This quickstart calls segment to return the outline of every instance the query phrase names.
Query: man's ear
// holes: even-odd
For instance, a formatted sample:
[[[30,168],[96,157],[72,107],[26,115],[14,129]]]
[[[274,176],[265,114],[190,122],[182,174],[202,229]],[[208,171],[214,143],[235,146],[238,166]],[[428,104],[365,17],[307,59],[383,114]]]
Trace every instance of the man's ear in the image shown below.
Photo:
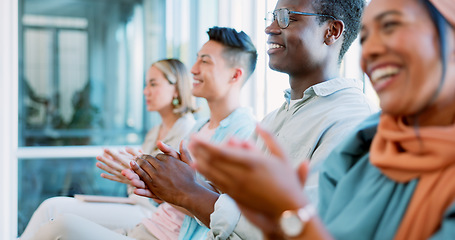
[[[340,39],[344,30],[344,22],[340,20],[335,20],[331,22],[330,22],[326,31],[325,35],[324,44],[327,45],[331,45],[333,44]]]
[[[244,80],[243,79],[243,75],[244,77],[245,72],[243,68],[242,68],[239,67],[234,69],[234,73],[232,79],[231,78],[230,82],[236,82]]]

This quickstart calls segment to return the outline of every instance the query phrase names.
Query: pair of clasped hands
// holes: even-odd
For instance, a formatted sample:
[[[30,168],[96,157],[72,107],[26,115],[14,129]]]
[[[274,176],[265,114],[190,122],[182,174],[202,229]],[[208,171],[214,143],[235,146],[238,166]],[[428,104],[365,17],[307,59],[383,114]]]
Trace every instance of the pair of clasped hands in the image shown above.
[[[156,146],[163,152],[155,156],[144,154],[140,151],[127,147],[125,151],[115,152],[105,148],[103,155],[97,157],[97,167],[105,171],[110,174],[102,173],[103,178],[131,185],[136,188],[134,194],[151,198],[160,203],[163,201],[174,204],[178,204],[184,192],[190,189],[191,185],[197,184],[196,179],[195,170],[190,166],[192,161],[189,153],[185,146],[183,140],[180,146],[180,153],[164,143],[160,141]]]
[[[180,143],[180,153],[160,141],[156,146],[164,153],[152,156],[128,149],[126,153],[121,153],[116,155],[129,156],[129,161],[123,161],[123,170],[111,172],[102,168],[103,164],[97,163],[99,167],[113,175],[102,174],[102,177],[116,181],[127,183],[135,187],[135,194],[167,202],[179,206],[185,205],[182,202],[186,195],[194,186],[203,184],[196,176],[196,170],[209,180],[215,187],[214,191],[226,193],[236,201],[243,214],[251,221],[263,229],[271,225],[276,225],[276,221],[282,212],[289,209],[298,208],[308,203],[298,189],[302,189],[308,173],[308,166],[306,160],[296,171],[289,162],[288,158],[271,133],[263,130],[259,125],[256,129],[258,136],[262,138],[270,152],[267,156],[250,141],[240,141],[233,138],[221,145],[215,145],[194,135],[190,139],[187,148],[185,143]],[[105,154],[96,159],[107,164],[103,159],[109,154],[111,159],[114,154],[105,149]],[[192,155],[196,161],[192,161]]]

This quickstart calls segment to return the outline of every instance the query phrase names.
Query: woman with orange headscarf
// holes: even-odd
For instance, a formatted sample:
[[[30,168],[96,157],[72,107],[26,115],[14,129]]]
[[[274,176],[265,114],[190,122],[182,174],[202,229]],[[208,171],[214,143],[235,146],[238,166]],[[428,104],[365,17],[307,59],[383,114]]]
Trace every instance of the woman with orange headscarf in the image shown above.
[[[234,198],[247,218],[261,228],[269,238],[325,239],[333,237],[339,239],[455,239],[455,3],[451,0],[373,0],[366,9],[362,21],[361,42],[363,46],[361,64],[363,69],[370,79],[380,99],[382,113],[372,116],[363,123],[335,149],[322,166],[319,187],[320,197],[318,218],[315,210],[297,189],[301,187],[308,172],[307,166],[302,165],[296,175],[286,161],[286,156],[276,144],[269,134],[258,128],[258,132],[268,144],[273,157],[266,157],[248,143],[232,141],[226,146],[216,147],[194,137],[189,148],[198,160],[196,168],[221,190]]]

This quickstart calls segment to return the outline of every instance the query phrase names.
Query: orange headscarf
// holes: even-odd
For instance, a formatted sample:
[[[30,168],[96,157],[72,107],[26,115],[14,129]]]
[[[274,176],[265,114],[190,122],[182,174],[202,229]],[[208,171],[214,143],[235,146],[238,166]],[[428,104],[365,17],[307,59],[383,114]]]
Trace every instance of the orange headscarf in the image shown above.
[[[379,168],[384,175],[397,182],[405,183],[415,179],[419,179],[417,186],[394,239],[427,239],[439,229],[444,212],[448,209],[455,200],[455,124],[447,126],[419,127],[418,131],[414,127],[406,126],[403,122],[403,118],[382,114],[377,132],[373,140],[370,151],[370,159],[372,164]],[[452,26],[455,26],[455,3],[451,0],[430,0]]]
[[[455,124],[448,127],[422,127],[418,129],[420,137],[416,137],[416,129],[405,125],[401,118],[385,115],[381,115],[378,131],[373,140],[370,152],[371,163],[377,167],[389,178],[398,182],[405,183],[417,178],[419,181],[401,224],[394,239],[428,239],[440,226],[441,220],[445,211],[455,200]]]

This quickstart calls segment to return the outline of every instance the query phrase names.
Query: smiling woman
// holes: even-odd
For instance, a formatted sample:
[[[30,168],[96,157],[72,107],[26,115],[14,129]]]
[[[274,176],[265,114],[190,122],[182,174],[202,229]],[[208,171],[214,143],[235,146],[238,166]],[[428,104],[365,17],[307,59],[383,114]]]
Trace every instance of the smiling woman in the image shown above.
[[[433,99],[439,92],[440,81],[430,81],[426,79],[442,79],[442,65],[440,53],[440,48],[436,29],[433,22],[426,20],[430,17],[427,9],[411,7],[412,3],[406,2],[403,11],[397,11],[393,5],[376,18],[365,16],[361,40],[363,48],[362,57],[362,69],[369,75],[375,89],[381,100],[381,107],[385,113],[397,114],[410,116],[419,113],[425,115],[437,114],[437,112],[420,113],[423,111],[431,111],[428,105]]]

